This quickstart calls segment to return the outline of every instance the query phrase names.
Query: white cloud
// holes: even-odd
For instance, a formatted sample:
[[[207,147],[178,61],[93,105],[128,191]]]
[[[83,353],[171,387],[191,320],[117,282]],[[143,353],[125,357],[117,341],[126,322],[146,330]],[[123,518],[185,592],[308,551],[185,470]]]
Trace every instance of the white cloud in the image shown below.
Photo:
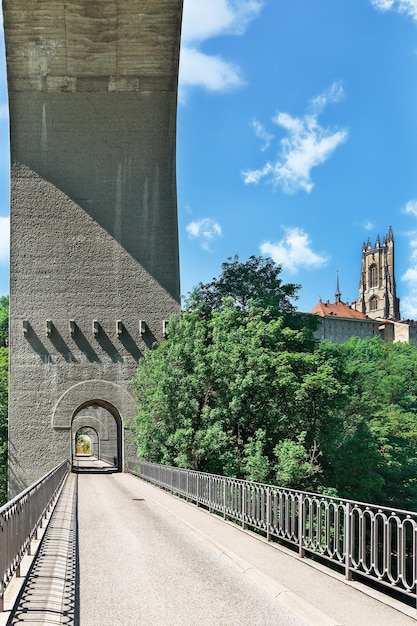
[[[243,84],[240,68],[220,57],[207,54],[201,51],[199,47],[203,42],[214,37],[225,35],[243,35],[250,21],[254,19],[261,11],[263,4],[260,0],[185,0],[184,4],[180,60],[179,83],[180,101],[185,102],[187,88],[197,86],[214,91],[223,91],[238,87]]]
[[[417,0],[371,0],[371,3],[375,8],[384,12],[388,11],[392,9],[400,13],[404,13],[408,16],[417,21]]]
[[[341,82],[335,80],[326,91],[311,99],[310,103],[313,110],[316,114],[320,114],[329,103],[336,103],[344,98],[344,91]]]
[[[368,220],[363,224],[363,227],[366,231],[370,231],[374,230],[374,224],[369,220]]]
[[[188,42],[203,41],[213,37],[225,34],[243,34],[249,22],[259,14],[263,4],[262,2],[255,0],[184,0],[182,31],[182,38],[183,42]]]
[[[279,112],[272,120],[275,124],[287,131],[288,136],[280,140],[280,152],[278,160],[274,162],[268,161],[263,168],[256,170],[247,170],[241,173],[245,183],[258,183],[265,178],[271,182],[276,187],[280,186],[285,193],[295,193],[301,189],[309,193],[313,187],[311,179],[311,170],[325,162],[339,145],[346,141],[348,134],[347,129],[333,130],[319,125],[317,116],[329,102],[338,102],[343,96],[343,89],[341,84],[336,82],[332,84],[328,90],[311,100],[310,105],[313,111],[301,118],[293,117],[289,114],[284,112]]]
[[[401,315],[403,319],[408,319],[417,320],[417,295],[413,296],[414,295],[407,295],[401,299]]]
[[[417,200],[412,200],[408,202],[407,203],[403,209],[403,212],[409,214],[413,215],[417,217]]]
[[[410,265],[403,275],[401,276],[401,280],[408,284],[408,294],[402,297],[401,302],[401,307],[402,317],[413,319],[417,319],[417,232],[411,232],[407,234],[410,238]],[[417,216],[417,214],[410,210],[409,212]],[[410,204],[409,202],[406,206]]]
[[[391,9],[394,3],[394,0],[371,0],[371,4],[376,8],[383,11],[387,11]]]
[[[220,57],[207,55],[194,48],[184,48],[181,54],[180,68],[181,80],[180,89],[182,94],[185,87],[200,85],[211,91],[223,91],[240,86],[243,82],[241,77],[239,68],[231,64],[226,62]]]
[[[285,269],[292,273],[296,273],[300,268],[313,269],[321,267],[327,264],[328,259],[327,255],[314,252],[311,247],[311,241],[309,235],[300,228],[295,227],[285,228],[285,237],[280,241],[275,243],[265,242],[260,246],[261,253],[267,255],[271,256],[274,261]]]
[[[9,260],[10,246],[10,218],[6,217],[0,216],[0,264],[7,264]]]
[[[210,251],[213,242],[222,237],[222,230],[220,225],[214,220],[210,218],[203,218],[199,220],[191,222],[187,225],[186,230],[191,240],[192,239],[198,239],[202,248],[207,251]]]
[[[264,144],[260,150],[264,151],[270,146],[272,139],[273,141],[274,136],[266,131],[265,127],[258,120],[254,119],[251,123],[251,125],[254,130],[256,136],[264,142]]]

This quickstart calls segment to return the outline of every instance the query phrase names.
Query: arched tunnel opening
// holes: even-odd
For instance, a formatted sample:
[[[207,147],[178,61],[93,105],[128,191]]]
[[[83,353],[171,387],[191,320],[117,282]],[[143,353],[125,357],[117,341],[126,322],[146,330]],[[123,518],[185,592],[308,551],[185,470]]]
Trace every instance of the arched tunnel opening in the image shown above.
[[[72,420],[71,431],[72,463],[73,472],[121,472],[123,467],[122,425],[120,416],[116,409],[98,401],[93,401],[78,408]]]

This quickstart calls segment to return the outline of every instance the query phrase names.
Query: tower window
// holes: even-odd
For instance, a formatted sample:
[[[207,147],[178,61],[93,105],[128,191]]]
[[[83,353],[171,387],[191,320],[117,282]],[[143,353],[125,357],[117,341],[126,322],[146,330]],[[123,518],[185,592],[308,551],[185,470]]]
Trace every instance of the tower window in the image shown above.
[[[370,298],[369,303],[370,310],[373,311],[377,310],[378,306],[378,300],[376,296],[374,296]]]
[[[369,286],[370,288],[379,286],[378,285],[378,272],[376,264],[372,264],[369,268],[368,272],[369,278]]]

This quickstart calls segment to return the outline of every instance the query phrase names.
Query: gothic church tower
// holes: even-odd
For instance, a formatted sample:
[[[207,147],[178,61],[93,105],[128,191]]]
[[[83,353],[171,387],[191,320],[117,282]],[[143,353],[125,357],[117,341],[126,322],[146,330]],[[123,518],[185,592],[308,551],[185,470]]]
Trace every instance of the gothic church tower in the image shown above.
[[[363,244],[361,269],[358,300],[352,305],[354,309],[365,314],[372,319],[391,319],[400,320],[399,300],[396,295],[396,288],[394,270],[394,239],[391,226],[381,245],[379,234],[373,247],[369,238],[367,242]]]

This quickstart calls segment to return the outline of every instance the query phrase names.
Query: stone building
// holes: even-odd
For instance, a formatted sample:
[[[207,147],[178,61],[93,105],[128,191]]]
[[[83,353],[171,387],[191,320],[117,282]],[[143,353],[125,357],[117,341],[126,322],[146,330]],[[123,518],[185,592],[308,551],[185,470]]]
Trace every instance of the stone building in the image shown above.
[[[314,336],[318,339],[327,339],[336,343],[342,343],[354,336],[361,338],[379,336],[385,341],[392,342],[410,342],[417,346],[417,322],[412,320],[400,320],[399,300],[396,295],[396,287],[394,269],[394,239],[391,226],[381,245],[379,235],[373,248],[370,241],[363,244],[358,300],[350,305],[342,302],[338,276],[336,283],[335,303],[320,301],[309,313],[320,316],[320,325]]]
[[[314,315],[318,315],[320,319],[320,324],[315,334],[316,339],[322,340],[327,339],[335,343],[343,343],[349,340],[353,335],[361,338],[372,337],[380,335],[379,327],[380,323],[361,312],[355,310],[346,303],[342,302],[339,284],[339,279],[337,276],[335,299],[334,303],[320,301],[311,311],[310,313]]]
[[[322,340],[327,339],[335,343],[343,343],[349,340],[352,336],[356,336],[362,339],[381,335],[380,328],[380,322],[352,309],[349,305],[341,301],[337,301],[333,303],[320,301],[309,313],[320,316],[320,324],[318,329],[315,334],[316,339]]]
[[[352,308],[374,319],[385,319],[400,320],[400,304],[396,294],[396,289],[394,265],[394,238],[391,226],[388,233],[381,243],[379,234],[373,247],[370,239],[362,245],[362,258],[358,300],[352,303]]]

